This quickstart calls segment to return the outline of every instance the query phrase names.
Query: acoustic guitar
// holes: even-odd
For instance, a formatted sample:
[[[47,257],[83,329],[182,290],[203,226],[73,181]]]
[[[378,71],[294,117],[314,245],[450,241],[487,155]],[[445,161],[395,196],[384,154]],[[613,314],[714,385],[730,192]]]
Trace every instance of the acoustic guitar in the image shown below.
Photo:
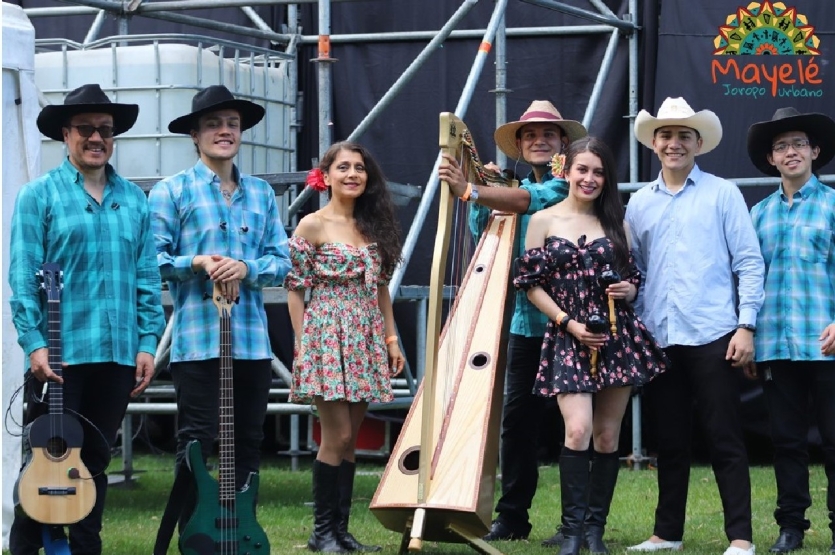
[[[28,432],[28,441],[32,449],[31,458],[22,471],[17,486],[16,494],[22,510],[32,519],[45,524],[62,525],[78,522],[90,513],[96,501],[96,489],[89,472],[79,456],[83,442],[83,428],[75,417],[64,413],[63,400],[63,385],[51,380],[48,385],[48,412],[33,421]],[[48,346],[48,361],[51,369],[58,377],[62,375],[61,312],[62,271],[57,263],[44,263],[38,275],[47,298]]]
[[[219,312],[220,327],[219,470],[217,481],[210,475],[203,460],[200,442],[196,440],[190,442],[186,449],[186,459],[195,481],[197,496],[196,509],[179,537],[179,550],[184,555],[265,555],[270,553],[270,545],[266,534],[256,520],[255,507],[259,483],[259,475],[251,472],[241,492],[235,489],[233,372],[231,345],[231,304],[220,292],[219,285],[215,284],[212,298]]]

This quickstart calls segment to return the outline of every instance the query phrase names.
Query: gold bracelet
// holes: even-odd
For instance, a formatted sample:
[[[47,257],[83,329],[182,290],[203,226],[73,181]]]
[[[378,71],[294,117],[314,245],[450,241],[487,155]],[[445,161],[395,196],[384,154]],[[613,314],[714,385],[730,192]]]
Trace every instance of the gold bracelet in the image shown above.
[[[471,182],[467,182],[467,187],[465,192],[461,195],[460,199],[463,201],[469,201],[469,199],[472,193],[472,188],[473,186]]]

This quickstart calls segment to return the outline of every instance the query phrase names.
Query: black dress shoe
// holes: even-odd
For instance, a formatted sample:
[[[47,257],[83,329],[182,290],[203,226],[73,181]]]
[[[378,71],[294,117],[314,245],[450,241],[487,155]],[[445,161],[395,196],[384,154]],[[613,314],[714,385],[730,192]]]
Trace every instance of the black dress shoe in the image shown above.
[[[528,536],[528,533],[520,533],[511,529],[499,520],[495,520],[492,524],[490,531],[482,539],[485,541],[508,541],[527,540]]]
[[[785,529],[781,531],[776,542],[771,547],[769,551],[773,553],[787,553],[793,551],[802,547],[803,543],[803,533],[792,529]]]
[[[542,541],[541,544],[544,547],[555,547],[560,548],[564,540],[564,535],[562,531],[558,530],[553,536],[549,538]]]

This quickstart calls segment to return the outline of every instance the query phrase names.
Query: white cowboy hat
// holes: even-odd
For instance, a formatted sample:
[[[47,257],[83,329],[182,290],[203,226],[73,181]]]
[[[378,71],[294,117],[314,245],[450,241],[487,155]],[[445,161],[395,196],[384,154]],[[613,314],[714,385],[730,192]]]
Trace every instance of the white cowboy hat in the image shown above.
[[[563,119],[559,112],[550,101],[534,100],[518,121],[506,123],[497,128],[493,135],[497,145],[509,158],[516,160],[521,159],[521,153],[516,144],[518,130],[525,125],[532,123],[554,123],[562,129],[570,142],[588,135],[586,128],[580,122]]]
[[[681,126],[695,129],[699,134],[702,140],[702,146],[698,154],[705,154],[716,148],[722,139],[722,125],[715,113],[709,110],[694,111],[682,97],[673,98],[667,97],[661,105],[658,111],[658,116],[654,117],[645,110],[641,110],[636,118],[634,125],[634,133],[639,142],[652,149],[655,131],[659,128],[667,126]]]

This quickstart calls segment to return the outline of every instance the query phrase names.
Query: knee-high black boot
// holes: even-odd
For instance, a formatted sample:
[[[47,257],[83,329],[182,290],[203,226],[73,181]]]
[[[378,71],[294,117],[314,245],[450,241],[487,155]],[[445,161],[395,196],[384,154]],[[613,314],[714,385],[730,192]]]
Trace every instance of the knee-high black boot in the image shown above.
[[[591,553],[596,554],[608,554],[609,552],[603,540],[604,531],[619,472],[620,464],[617,452],[605,454],[595,452],[591,466],[588,505],[585,520],[584,534],[586,542]]]
[[[583,539],[583,527],[587,504],[587,489],[590,477],[589,464],[590,459],[588,451],[576,451],[563,447],[559,460],[562,512],[562,530],[564,538],[558,555],[577,555],[582,547]]]
[[[315,552],[338,553],[347,553],[337,538],[336,534],[337,524],[339,467],[327,464],[315,459],[313,466],[314,525],[314,529],[308,541],[308,549]]]
[[[336,533],[338,539],[342,546],[350,551],[371,552],[381,551],[382,547],[373,545],[365,545],[359,542],[348,530],[348,526],[352,502],[352,498],[356,465],[344,459],[339,468],[339,498]]]

